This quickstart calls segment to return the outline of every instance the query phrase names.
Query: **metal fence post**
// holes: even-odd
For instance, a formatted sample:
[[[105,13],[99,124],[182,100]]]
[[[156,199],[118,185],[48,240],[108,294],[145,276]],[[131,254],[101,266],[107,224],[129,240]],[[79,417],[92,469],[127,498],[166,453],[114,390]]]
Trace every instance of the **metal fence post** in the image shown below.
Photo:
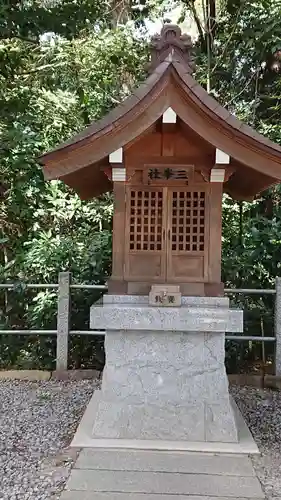
[[[281,375],[281,278],[278,277],[275,284],[276,288],[275,311],[275,316],[274,320],[275,328],[275,335],[276,339],[275,348],[275,374],[279,376]]]
[[[68,339],[69,335],[70,315],[71,308],[70,301],[70,296],[71,272],[60,272],[58,279],[58,301],[57,324],[57,338],[56,361],[56,370],[67,370],[68,364]]]

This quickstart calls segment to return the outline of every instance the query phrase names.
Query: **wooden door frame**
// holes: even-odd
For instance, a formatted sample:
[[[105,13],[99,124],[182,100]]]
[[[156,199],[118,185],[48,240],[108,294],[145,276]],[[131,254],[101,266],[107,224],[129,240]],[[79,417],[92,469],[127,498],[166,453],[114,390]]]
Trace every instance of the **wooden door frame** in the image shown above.
[[[124,279],[128,281],[135,281],[166,282],[170,281],[173,282],[177,281],[184,282],[204,282],[209,281],[209,263],[210,223],[211,209],[210,198],[212,193],[210,184],[204,183],[186,186],[165,185],[159,185],[127,184],[126,189],[125,228],[124,276]],[[169,271],[172,267],[172,201],[173,197],[172,192],[196,192],[205,191],[205,207],[204,242],[205,248],[202,254],[204,259],[204,268],[202,277],[183,276],[175,279]],[[130,221],[131,215],[130,210],[131,206],[130,203],[131,191],[152,191],[162,192],[162,236],[161,243],[162,247],[161,266],[161,276],[153,277],[147,275],[131,276],[129,266],[129,255],[142,255],[148,256],[151,251],[151,255],[155,255],[155,251],[146,250],[132,251],[130,248]],[[201,255],[197,252],[191,252],[190,255]]]
[[[126,197],[125,210],[125,237],[124,268],[124,279],[129,282],[136,282],[149,281],[157,283],[158,282],[165,282],[166,278],[166,229],[163,223],[167,221],[167,203],[166,199],[167,195],[167,189],[164,187],[159,185],[155,186],[156,185],[131,184],[127,184],[125,193]],[[157,191],[162,193],[162,223],[161,242],[162,250],[158,252],[161,253],[161,277],[151,277],[151,275],[132,276],[130,275],[129,260],[129,255],[141,255],[142,254],[146,256],[150,254],[155,255],[156,251],[145,250],[141,251],[141,250],[132,251],[130,248],[130,221],[131,215],[130,211],[131,205],[130,207],[131,191],[153,192]]]
[[[167,222],[167,233],[168,235],[166,243],[166,275],[165,277],[166,281],[175,282],[175,281],[183,283],[195,282],[203,282],[208,281],[209,250],[210,220],[210,185],[206,183],[197,184],[186,186],[168,186],[167,201],[167,211],[168,215]],[[172,210],[173,195],[171,194],[176,191],[177,192],[200,192],[204,191],[205,195],[205,199],[204,216],[205,220],[204,227],[204,250],[201,255],[202,255],[204,260],[203,276],[198,278],[190,276],[182,277],[175,279],[169,271],[169,269],[173,270],[172,261],[172,257],[173,253],[172,248],[172,219],[173,215]],[[197,251],[189,251],[187,254],[196,256],[200,255]]]

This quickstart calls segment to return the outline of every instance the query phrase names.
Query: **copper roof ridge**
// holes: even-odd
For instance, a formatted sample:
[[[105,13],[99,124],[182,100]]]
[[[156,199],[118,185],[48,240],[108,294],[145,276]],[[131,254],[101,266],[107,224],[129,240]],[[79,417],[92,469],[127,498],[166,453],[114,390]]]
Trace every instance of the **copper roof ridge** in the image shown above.
[[[188,71],[185,71],[185,65],[178,61],[173,60],[172,63],[175,70],[180,78],[186,85],[192,94],[193,94],[200,100],[202,104],[208,108],[210,112],[215,114],[219,120],[223,122],[227,127],[236,131],[236,133],[244,137],[248,137],[264,149],[272,151],[274,155],[278,155],[281,163],[281,145],[272,141],[257,131],[252,127],[246,123],[240,120],[232,113],[223,106],[206,91],[194,78]],[[225,117],[228,113],[229,117]]]

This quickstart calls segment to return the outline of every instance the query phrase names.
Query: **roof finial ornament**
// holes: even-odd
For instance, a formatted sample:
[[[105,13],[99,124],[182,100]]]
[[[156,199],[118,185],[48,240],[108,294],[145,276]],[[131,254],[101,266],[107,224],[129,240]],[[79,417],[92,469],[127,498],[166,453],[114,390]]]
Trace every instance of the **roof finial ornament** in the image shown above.
[[[149,69],[150,73],[162,62],[166,59],[171,61],[171,54],[173,59],[185,64],[187,67],[189,73],[193,73],[195,67],[192,52],[193,47],[191,37],[188,35],[182,34],[179,26],[170,23],[170,20],[166,20],[161,31],[160,35],[153,36],[151,42],[151,63]]]

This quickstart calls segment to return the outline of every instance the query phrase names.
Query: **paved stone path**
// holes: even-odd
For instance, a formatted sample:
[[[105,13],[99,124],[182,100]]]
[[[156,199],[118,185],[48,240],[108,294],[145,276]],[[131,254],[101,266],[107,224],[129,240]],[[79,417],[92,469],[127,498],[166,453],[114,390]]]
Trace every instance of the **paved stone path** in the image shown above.
[[[264,496],[259,480],[256,476],[249,457],[240,455],[217,455],[181,452],[165,452],[133,450],[112,450],[83,448],[72,471],[65,490],[62,495],[60,500],[205,500],[263,500]]]

